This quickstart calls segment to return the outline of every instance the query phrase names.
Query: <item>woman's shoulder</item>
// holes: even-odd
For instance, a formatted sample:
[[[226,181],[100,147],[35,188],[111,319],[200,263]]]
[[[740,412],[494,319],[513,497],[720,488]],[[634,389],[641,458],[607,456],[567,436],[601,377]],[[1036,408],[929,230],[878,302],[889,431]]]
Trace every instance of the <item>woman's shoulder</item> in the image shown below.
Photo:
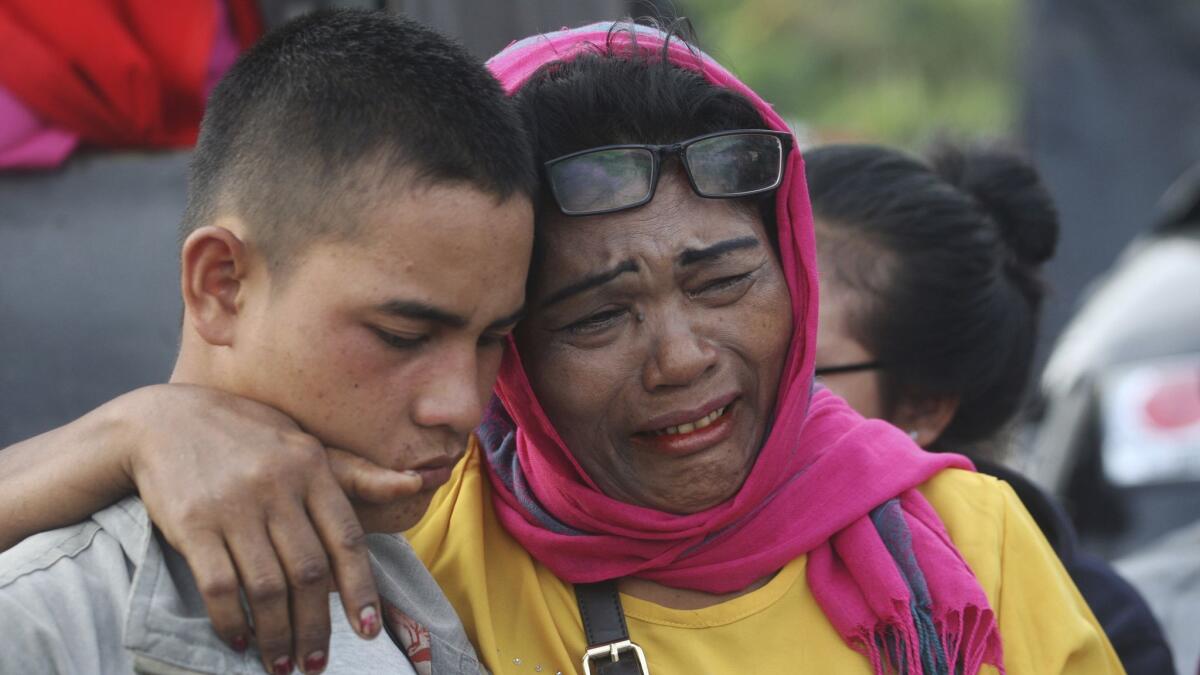
[[[956,534],[971,532],[993,531],[998,538],[1037,535],[1038,543],[1048,545],[1040,529],[1014,489],[1007,481],[981,472],[950,468],[942,470],[917,488],[937,512],[956,543]]]
[[[954,498],[965,499],[974,503],[985,503],[996,500],[1004,490],[1005,484],[1002,480],[980,472],[956,468],[947,468],[940,471],[917,488],[932,502],[935,498]]]
[[[918,488],[940,516],[953,543],[976,576],[998,618],[1005,645],[1005,661],[1009,673],[1040,672],[1098,673],[1121,672],[1119,662],[1102,630],[1044,536],[1008,482],[984,474],[950,468],[939,473]]]
[[[1002,528],[1005,518],[1014,503],[1019,504],[1011,487],[1004,481],[982,473],[949,467],[939,472],[918,487],[918,491],[927,499],[950,529],[959,524],[969,524],[976,529],[991,522]]]
[[[1027,549],[1050,552],[1050,547],[1011,487],[1004,481],[982,473],[958,469],[945,469],[917,488],[938,514],[956,547],[970,566],[990,597],[997,591],[1004,572],[1005,553]]]

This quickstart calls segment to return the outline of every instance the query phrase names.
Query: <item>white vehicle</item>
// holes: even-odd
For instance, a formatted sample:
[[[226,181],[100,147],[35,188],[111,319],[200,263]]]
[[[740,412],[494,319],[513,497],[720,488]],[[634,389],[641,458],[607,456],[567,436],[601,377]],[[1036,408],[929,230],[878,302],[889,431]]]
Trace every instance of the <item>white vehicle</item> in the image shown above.
[[[1180,179],[1164,197],[1162,216],[1152,231],[1132,243],[1105,278],[1099,282],[1059,340],[1040,382],[1045,407],[1030,453],[1020,461],[1028,476],[1064,499],[1085,547],[1109,558],[1122,558],[1116,565],[1143,594],[1162,625],[1181,673],[1196,672],[1200,653],[1200,493],[1200,163]]]

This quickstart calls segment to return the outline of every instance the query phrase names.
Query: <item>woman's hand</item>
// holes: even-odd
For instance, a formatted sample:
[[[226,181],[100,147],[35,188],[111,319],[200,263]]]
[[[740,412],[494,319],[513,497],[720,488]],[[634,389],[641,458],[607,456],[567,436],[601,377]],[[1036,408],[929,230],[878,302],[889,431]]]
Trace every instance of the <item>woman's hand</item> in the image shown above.
[[[352,626],[365,638],[375,638],[381,627],[379,602],[369,565],[363,532],[349,498],[382,504],[420,491],[422,479],[414,473],[391,471],[344,452],[326,448],[279,411],[247,399],[203,387],[171,384],[146,387],[114,399],[76,421],[0,451],[0,512],[12,515],[0,521],[0,551],[32,533],[82,520],[128,493],[135,484],[151,517],[170,544],[184,556],[195,577],[217,633],[237,650],[245,649],[253,635],[269,672],[290,671],[292,663],[309,673],[323,669],[330,631],[328,593],[336,585]],[[244,590],[255,623],[252,634],[238,591]]]

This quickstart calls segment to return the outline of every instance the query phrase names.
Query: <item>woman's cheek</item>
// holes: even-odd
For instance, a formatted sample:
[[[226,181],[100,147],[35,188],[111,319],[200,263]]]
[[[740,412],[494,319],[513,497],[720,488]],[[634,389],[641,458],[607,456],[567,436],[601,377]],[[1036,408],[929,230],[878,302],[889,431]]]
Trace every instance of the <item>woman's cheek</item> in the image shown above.
[[[793,330],[793,321],[789,295],[781,277],[774,286],[760,297],[758,321],[754,323],[759,326],[754,342],[756,350],[760,381],[768,395],[773,397],[777,391],[791,342]]]
[[[573,427],[574,420],[578,419],[582,411],[591,410],[591,400],[596,389],[587,361],[577,349],[561,344],[547,344],[531,361],[531,382],[536,396],[560,433]]]

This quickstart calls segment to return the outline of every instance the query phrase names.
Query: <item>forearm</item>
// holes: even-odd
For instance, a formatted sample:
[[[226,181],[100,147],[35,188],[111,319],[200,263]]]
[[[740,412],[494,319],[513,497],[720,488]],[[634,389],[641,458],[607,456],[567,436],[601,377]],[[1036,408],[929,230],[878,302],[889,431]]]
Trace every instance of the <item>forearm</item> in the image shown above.
[[[31,534],[77,522],[134,490],[130,476],[128,456],[133,445],[131,428],[123,416],[124,409],[136,404],[137,392],[132,392],[103,405],[71,423],[18,443],[0,451],[0,534],[0,551],[7,549]]]

